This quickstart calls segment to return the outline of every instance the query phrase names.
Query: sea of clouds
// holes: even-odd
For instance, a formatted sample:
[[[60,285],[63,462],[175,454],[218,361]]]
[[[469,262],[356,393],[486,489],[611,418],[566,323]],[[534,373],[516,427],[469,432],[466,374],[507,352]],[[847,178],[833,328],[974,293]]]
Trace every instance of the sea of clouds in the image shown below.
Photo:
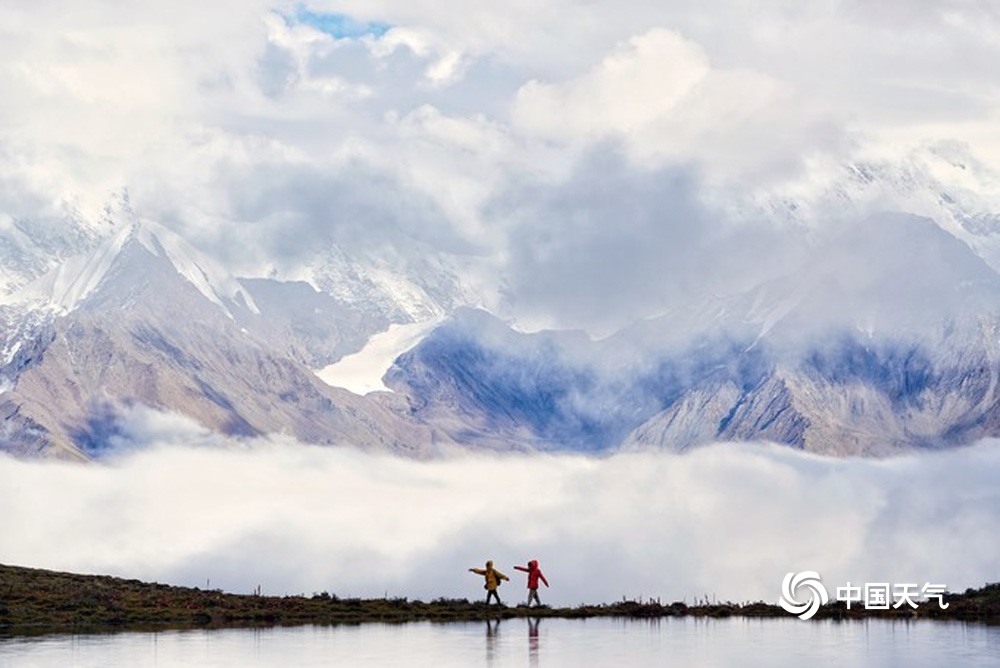
[[[953,592],[1000,579],[996,556],[1000,550],[1000,442],[988,441],[962,449],[882,460],[820,458],[769,444],[721,444],[678,454],[643,452],[600,458],[571,455],[468,455],[424,462],[367,454],[352,449],[312,447],[274,439],[236,443],[190,431],[139,449],[123,449],[92,465],[0,459],[0,563],[105,574],[249,594],[259,584],[265,594],[332,592],[340,596],[481,597],[482,581],[466,570],[491,559],[513,579],[500,590],[506,602],[515,602],[524,596],[524,577],[511,567],[537,558],[553,587],[541,591],[544,602],[569,605],[633,598],[747,600],[777,601],[785,572],[817,570],[828,588],[867,582],[946,584]]]

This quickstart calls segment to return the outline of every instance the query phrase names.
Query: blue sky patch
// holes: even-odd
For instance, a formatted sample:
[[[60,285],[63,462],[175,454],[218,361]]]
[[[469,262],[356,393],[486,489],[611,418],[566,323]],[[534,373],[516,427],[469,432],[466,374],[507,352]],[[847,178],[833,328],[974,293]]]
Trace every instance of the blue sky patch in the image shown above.
[[[345,14],[315,12],[299,6],[295,13],[285,18],[291,23],[306,25],[332,36],[337,39],[350,38],[356,38],[368,35],[379,37],[383,35],[392,27],[388,24],[379,22],[367,22],[358,20]]]

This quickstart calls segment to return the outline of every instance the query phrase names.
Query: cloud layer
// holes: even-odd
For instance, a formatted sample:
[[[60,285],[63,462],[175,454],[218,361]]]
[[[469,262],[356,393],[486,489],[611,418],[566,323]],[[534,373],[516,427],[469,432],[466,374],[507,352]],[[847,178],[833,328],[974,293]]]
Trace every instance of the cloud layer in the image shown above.
[[[341,596],[480,597],[483,585],[467,569],[491,558],[514,579],[501,592],[509,602],[524,596],[524,583],[510,567],[537,557],[553,586],[541,594],[548,603],[573,604],[642,596],[776,600],[786,571],[817,570],[831,589],[849,582],[944,583],[955,591],[996,579],[995,556],[1000,548],[1000,495],[994,483],[1000,471],[1000,442],[942,453],[882,461],[821,459],[767,444],[711,446],[679,456],[652,452],[597,459],[569,456],[462,457],[441,461],[417,462],[286,443],[228,444],[192,429],[180,434],[173,425],[150,425],[146,434],[162,445],[87,466],[0,459],[0,561],[248,592],[260,584],[268,594],[334,592]]]
[[[960,0],[866,3],[849,0],[815,4],[713,2],[617,3],[613,11],[577,0],[478,3],[329,0],[196,3],[131,8],[127,16],[107,0],[78,3],[50,0],[1,9],[0,231],[23,219],[98,218],[110,193],[126,186],[137,214],[162,221],[243,274],[301,277],[313,254],[335,243],[356,254],[379,249],[394,262],[418,241],[423,255],[458,256],[477,272],[506,278],[512,314],[541,323],[596,328],[662,312],[662,303],[704,277],[725,289],[746,284],[739,267],[742,241],[759,233],[765,247],[775,234],[759,220],[785,216],[816,227],[844,217],[844,164],[873,160],[905,163],[902,192],[875,186],[857,197],[860,209],[898,208],[949,218],[935,190],[943,181],[968,210],[987,213],[1000,209],[1000,136],[997,119],[1000,16],[986,4]],[[552,266],[543,268],[545,240],[524,235],[526,220],[558,241],[575,232],[590,182],[604,179],[622,195],[588,211],[583,238],[560,247]],[[606,244],[614,251],[601,258],[599,276],[613,276],[618,293],[634,295],[624,307],[608,314],[605,291],[590,299],[593,281],[577,284],[576,266],[594,266],[593,251]],[[652,295],[649,257],[667,242],[669,246]],[[673,261],[699,252],[706,239],[719,243],[711,262]],[[943,141],[952,147],[946,160],[926,152]]]

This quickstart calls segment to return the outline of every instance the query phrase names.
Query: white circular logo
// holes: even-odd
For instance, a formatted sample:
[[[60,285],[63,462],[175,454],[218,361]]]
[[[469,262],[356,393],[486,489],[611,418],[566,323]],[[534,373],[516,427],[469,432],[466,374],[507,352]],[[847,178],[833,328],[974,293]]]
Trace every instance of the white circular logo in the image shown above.
[[[818,573],[813,571],[805,571],[797,574],[789,572],[784,578],[782,584],[782,594],[778,604],[787,612],[798,615],[800,619],[807,620],[814,616],[821,605],[828,602],[828,594]],[[800,603],[795,596],[800,586],[809,589],[812,593],[809,601]]]

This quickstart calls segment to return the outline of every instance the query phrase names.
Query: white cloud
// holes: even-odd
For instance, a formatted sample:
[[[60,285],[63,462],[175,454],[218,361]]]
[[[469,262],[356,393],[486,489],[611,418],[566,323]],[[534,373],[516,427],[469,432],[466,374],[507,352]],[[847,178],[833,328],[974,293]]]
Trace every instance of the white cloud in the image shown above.
[[[513,126],[522,132],[577,147],[611,139],[620,141],[633,162],[651,168],[667,165],[696,165],[710,181],[736,183],[745,189],[800,173],[804,158],[820,148],[829,148],[830,138],[815,127],[826,119],[807,104],[788,83],[751,69],[714,67],[702,46],[669,29],[654,28],[619,45],[588,73],[556,85],[532,80],[519,89],[513,110]]]
[[[463,457],[424,463],[284,442],[228,443],[193,433],[189,424],[182,437],[205,443],[201,448],[171,445],[125,454],[100,464],[85,466],[0,459],[2,562],[156,580],[248,592],[260,583],[268,594],[329,591],[342,595],[479,598],[482,585],[465,570],[491,557],[502,570],[533,557],[539,559],[553,586],[542,598],[556,604],[618,600],[622,596],[701,597],[775,600],[785,572],[817,569],[830,587],[850,581],[944,582],[956,591],[995,579],[995,556],[1000,546],[1000,496],[994,483],[1000,469],[1000,443],[990,442],[954,451],[882,461],[824,459],[769,445],[711,446],[682,455],[646,453],[597,459],[574,456]],[[182,438],[162,422],[142,429],[162,444]],[[524,596],[523,582],[516,577],[501,592],[508,602]]]
[[[509,255],[521,242],[525,211],[548,209],[557,222],[581,207],[566,199],[595,153],[620,151],[630,159],[632,192],[647,199],[604,212],[587,222],[615,247],[645,248],[629,207],[652,213],[661,198],[642,181],[666,169],[691,174],[684,200],[712,205],[701,223],[713,227],[758,205],[798,197],[814,222],[842,212],[835,196],[844,163],[876,155],[893,161],[940,141],[966,141],[978,162],[995,171],[1000,164],[997,112],[997,15],[986,5],[968,2],[817,3],[623,2],[613,8],[570,0],[459,2],[316,0],[303,6],[385,26],[385,32],[340,38],[289,19],[290,3],[262,0],[133,7],[126,15],[107,0],[74,3],[47,1],[0,8],[0,168],[2,213],[17,218],[71,211],[98,219],[108,195],[127,186],[138,215],[161,221],[222,258],[238,273],[260,274],[274,265],[304,262],[328,229],[344,224],[359,191],[392,190],[392,197],[363,197],[376,220],[396,220],[404,232],[393,235],[374,225],[391,258],[418,227],[441,254],[466,254],[512,273],[525,266]],[[971,184],[955,169],[944,176],[974,190],[962,200],[985,211],[1000,199],[996,182],[986,178]],[[529,288],[512,300],[531,303],[532,276],[509,273],[492,281]],[[655,279],[676,292],[691,276],[670,269]],[[298,178],[313,195],[326,190],[328,197],[299,200],[288,182]],[[244,207],[248,194],[267,193],[271,201],[251,211]],[[499,206],[514,191],[533,196],[519,208]],[[644,263],[625,256],[607,275]],[[900,199],[891,193],[876,200],[883,207]],[[940,206],[919,209],[940,217]]]
[[[634,137],[675,109],[710,72],[710,66],[703,50],[674,31],[657,28],[629,40],[609,55],[593,70],[582,76],[561,85],[547,84],[533,79],[518,91],[514,114],[515,123],[529,131],[560,140],[599,139],[609,134],[620,134],[627,137]]]
[[[730,294],[798,267],[802,259],[796,232],[776,226],[769,228],[754,221],[744,224],[716,211],[701,197],[702,181],[696,168],[673,166],[649,170],[624,158],[614,147],[603,145],[584,153],[570,175],[553,183],[538,178],[511,182],[491,203],[494,216],[507,220],[510,230],[505,255],[511,301],[518,321],[538,327],[576,327],[605,335],[628,322],[699,303],[721,294]]]

